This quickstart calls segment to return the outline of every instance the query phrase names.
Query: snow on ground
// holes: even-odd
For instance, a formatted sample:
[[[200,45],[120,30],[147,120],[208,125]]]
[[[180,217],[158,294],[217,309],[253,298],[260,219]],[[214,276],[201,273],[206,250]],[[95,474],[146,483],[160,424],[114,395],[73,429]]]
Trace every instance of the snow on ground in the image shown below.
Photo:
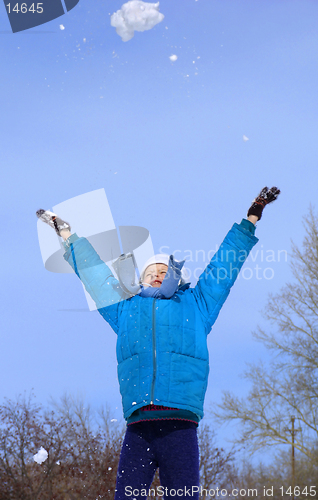
[[[155,3],[149,3],[138,0],[132,0],[122,5],[121,9],[120,9],[111,16],[111,26],[115,27],[117,34],[122,37],[122,41],[129,41],[134,35],[134,31],[143,31],[152,29],[155,25],[159,23],[164,19],[164,15],[159,12],[159,2]]]

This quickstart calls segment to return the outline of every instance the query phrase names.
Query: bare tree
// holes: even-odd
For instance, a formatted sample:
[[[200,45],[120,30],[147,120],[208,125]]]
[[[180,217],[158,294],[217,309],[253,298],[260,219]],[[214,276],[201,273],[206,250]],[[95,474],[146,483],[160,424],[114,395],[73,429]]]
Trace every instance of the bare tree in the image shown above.
[[[241,464],[240,469],[236,471],[237,475],[235,483],[235,487],[239,494],[237,496],[238,500],[246,500],[246,497],[261,498],[270,498],[274,500],[290,500],[294,498],[298,498],[302,500],[306,498],[317,498],[318,488],[318,468],[316,464],[308,460],[306,456],[302,455],[298,457],[295,473],[294,491],[291,482],[291,457],[290,450],[281,450],[269,465],[265,465],[261,463],[254,465],[246,461]]]
[[[33,402],[34,397],[19,397],[16,402],[8,400],[0,406],[0,500],[76,500],[101,498],[106,499],[113,499],[116,481],[116,476],[123,430],[116,426],[111,430],[107,410],[101,413],[99,420],[94,421],[94,414],[90,408],[83,405],[80,401],[76,402],[69,397],[64,397],[59,405],[50,410],[46,410]],[[42,447],[48,452],[47,459],[41,464],[35,463],[33,456]]]
[[[55,436],[53,445],[52,434],[59,436],[63,427],[63,422],[59,421],[52,422],[48,417],[44,418],[41,413],[41,407],[32,402],[32,395],[27,399],[20,396],[15,403],[9,400],[0,406],[0,475],[1,483],[0,497],[9,500],[18,498],[22,500],[37,499],[42,492],[49,487],[51,479],[54,475],[54,456],[60,454],[61,442]],[[33,456],[41,445],[50,453],[44,471],[39,472],[34,466]]]
[[[215,434],[211,429],[209,425],[203,423],[199,430],[198,436],[200,455],[200,485],[203,489],[210,490],[217,486],[221,488],[229,487],[232,481],[234,471],[233,462],[235,453],[233,449],[229,452],[225,452],[224,448],[217,448],[215,440]]]
[[[67,423],[68,435],[66,436],[70,445],[65,461],[60,460],[61,476],[65,475],[65,481],[61,483],[61,477],[59,479],[59,486],[70,500],[78,500],[85,498],[95,500],[99,496],[104,499],[113,499],[115,491],[116,477],[122,439],[123,429],[114,424],[110,424],[110,416],[107,408],[99,412],[99,420],[89,406],[85,405],[83,401],[74,399],[68,396],[62,398],[61,403],[55,405],[58,413]]]

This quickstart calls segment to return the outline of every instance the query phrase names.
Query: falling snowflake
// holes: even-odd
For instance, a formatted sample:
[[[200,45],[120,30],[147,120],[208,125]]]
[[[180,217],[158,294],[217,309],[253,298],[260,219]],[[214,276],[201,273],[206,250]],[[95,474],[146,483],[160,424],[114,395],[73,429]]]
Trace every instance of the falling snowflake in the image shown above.
[[[175,55],[172,55],[168,58],[173,62],[175,62],[178,58],[178,56],[174,54]]]
[[[250,139],[245,135],[243,135],[243,141],[246,142]]]

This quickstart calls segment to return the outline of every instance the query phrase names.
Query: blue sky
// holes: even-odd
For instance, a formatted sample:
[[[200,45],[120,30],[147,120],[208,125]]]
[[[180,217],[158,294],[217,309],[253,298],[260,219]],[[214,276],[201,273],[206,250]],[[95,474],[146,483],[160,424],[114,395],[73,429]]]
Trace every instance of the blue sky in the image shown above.
[[[265,306],[268,294],[277,292],[291,277],[288,259],[278,260],[278,250],[291,251],[291,240],[300,245],[304,236],[302,217],[317,198],[317,118],[318,114],[317,75],[318,38],[316,24],[318,13],[317,2],[305,0],[277,0],[273,2],[249,0],[162,0],[159,7],[165,19],[150,31],[139,33],[124,43],[110,24],[110,15],[122,6],[122,1],[81,2],[65,16],[28,31],[11,34],[4,6],[0,11],[1,63],[1,222],[2,295],[1,304],[0,400],[33,389],[38,400],[45,403],[51,396],[58,398],[66,391],[74,395],[80,394],[95,406],[108,402],[115,418],[121,418],[121,405],[116,374],[115,335],[97,312],[70,312],[63,309],[86,308],[86,301],[80,284],[75,276],[50,273],[44,269],[38,243],[35,212],[38,208],[47,208],[84,193],[104,187],[116,225],[145,226],[150,232],[156,252],[164,244],[173,252],[180,249],[184,252],[215,249],[232,225],[244,218],[251,201],[265,185],[276,185],[283,191],[277,202],[267,208],[256,230],[259,252],[246,267],[273,268],[273,279],[251,277],[237,282],[209,337],[211,369],[206,402],[206,417],[213,402],[220,401],[222,390],[232,390],[238,395],[245,395],[249,385],[238,377],[247,363],[268,356],[250,336],[257,324],[264,324],[260,312]],[[277,262],[266,263],[264,255],[271,249]],[[204,264],[201,258],[187,266],[192,269]],[[221,430],[220,439],[224,439],[230,432]],[[169,58],[173,53],[179,57],[174,63]]]

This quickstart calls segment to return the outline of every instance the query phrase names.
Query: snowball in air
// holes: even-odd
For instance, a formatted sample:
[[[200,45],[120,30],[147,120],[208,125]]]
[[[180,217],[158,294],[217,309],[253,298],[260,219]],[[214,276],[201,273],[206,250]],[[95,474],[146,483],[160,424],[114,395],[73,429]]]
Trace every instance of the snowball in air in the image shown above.
[[[178,57],[177,55],[172,55],[168,58],[173,62],[176,61]]]
[[[152,29],[155,25],[159,23],[164,19],[164,15],[159,12],[159,2],[155,3],[148,3],[141,0],[131,0],[126,3],[116,12],[111,15],[111,26],[115,27],[117,34],[122,37],[122,41],[129,41],[134,35],[134,31],[143,31]]]
[[[65,29],[64,25],[61,24],[59,27],[60,27],[60,30],[64,30]]]
[[[243,135],[243,141],[246,142],[250,139],[245,135]]]
[[[45,461],[48,457],[48,452],[41,446],[40,450],[33,456],[35,463],[36,461],[39,465],[40,464]]]

